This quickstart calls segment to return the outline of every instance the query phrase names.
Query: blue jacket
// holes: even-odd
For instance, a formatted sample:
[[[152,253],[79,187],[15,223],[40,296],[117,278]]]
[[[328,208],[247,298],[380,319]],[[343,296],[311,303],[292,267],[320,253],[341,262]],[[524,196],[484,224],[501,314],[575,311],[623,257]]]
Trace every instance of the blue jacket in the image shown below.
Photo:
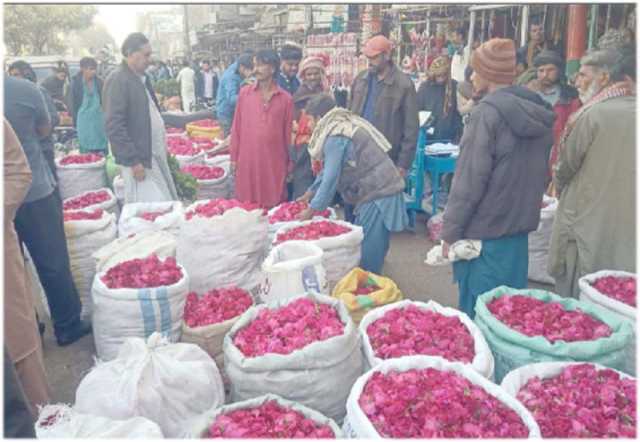
[[[243,80],[238,71],[238,63],[235,62],[227,68],[221,78],[218,87],[216,98],[216,111],[217,119],[230,123],[232,123],[240,87]]]

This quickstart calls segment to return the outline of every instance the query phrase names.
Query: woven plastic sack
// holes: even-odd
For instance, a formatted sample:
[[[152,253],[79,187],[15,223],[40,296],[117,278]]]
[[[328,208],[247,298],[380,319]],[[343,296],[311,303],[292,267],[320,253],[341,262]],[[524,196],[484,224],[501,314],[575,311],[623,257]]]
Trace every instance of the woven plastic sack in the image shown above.
[[[249,211],[239,208],[233,208],[220,215],[209,218],[197,216],[183,222],[178,236],[177,261],[184,266],[189,274],[191,283],[190,290],[199,293],[204,293],[216,287],[236,286],[252,292],[261,283],[260,266],[264,258],[267,241],[267,221],[261,209]],[[198,201],[184,211],[187,213],[206,201]]]
[[[181,168],[187,165],[192,164],[204,164],[205,158],[205,152],[201,152],[195,155],[173,155],[178,162]]]
[[[333,237],[327,237],[314,240],[309,242],[319,247],[324,251],[323,262],[329,289],[333,290],[337,283],[352,270],[359,265],[361,257],[361,244],[364,236],[362,227],[344,221],[334,220],[332,222],[349,228],[351,230],[344,234]],[[309,220],[311,221],[294,222],[278,230],[274,239],[273,245],[276,245],[277,236],[293,228],[310,224],[317,221]]]
[[[117,420],[95,415],[79,413],[65,404],[52,404],[44,406],[40,411],[38,420],[35,424],[35,431],[37,439],[97,439],[105,438],[132,439],[162,439],[163,435],[159,425],[143,417],[135,417],[124,420]]]
[[[221,126],[211,127],[207,127],[199,126],[194,123],[187,123],[185,126],[187,132],[190,137],[200,137],[212,139],[223,138],[223,133]]]
[[[106,188],[101,188],[87,191],[79,194],[73,197],[69,198],[63,200],[63,204],[73,199],[82,197],[86,194],[99,191],[106,191],[109,195],[109,199],[101,203],[88,206],[76,210],[87,210],[92,211],[97,209],[101,209],[108,212],[113,213],[118,219],[120,212],[120,210],[117,199],[111,189],[104,187]]]
[[[336,300],[326,296],[311,293],[306,296],[319,303],[329,304],[335,308],[345,327],[344,334],[310,344],[287,355],[271,354],[255,357],[246,357],[233,343],[235,335],[254,320],[262,309],[274,309],[287,305],[301,297],[287,299],[253,307],[243,314],[224,338],[224,350],[225,368],[231,382],[231,398],[233,402],[249,399],[272,393],[314,409],[340,423],[345,414],[345,404],[350,388],[363,370],[364,361],[360,346],[361,339],[343,304]]]
[[[557,376],[568,366],[580,364],[584,364],[584,362],[541,362],[522,366],[508,373],[504,378],[501,384],[502,389],[515,398],[522,387],[532,378],[537,376],[541,379],[551,378]],[[591,363],[597,370],[610,369],[599,364]],[[633,378],[632,376],[614,369],[612,370],[617,371],[622,378]]]
[[[269,302],[288,298],[304,294],[312,291],[317,293],[328,294],[325,272],[322,262],[324,252],[318,247],[306,241],[289,241],[273,248],[262,265],[263,280],[260,286],[259,295],[262,302]]]
[[[112,267],[119,263],[133,259],[140,258],[145,258],[155,253],[159,258],[175,257],[177,244],[176,238],[170,233],[162,231],[157,232],[145,232],[131,235],[119,238],[104,246],[93,253],[96,271],[99,272]]]
[[[107,178],[105,166],[107,161],[103,158],[97,162],[86,164],[77,164],[61,165],[60,161],[64,158],[58,158],[56,162],[59,190],[62,199],[74,197],[88,191],[97,190],[107,186]]]
[[[547,268],[548,264],[548,256],[553,225],[558,203],[557,199],[543,194],[543,203],[547,205],[541,209],[540,221],[537,230],[529,233],[528,240],[529,259],[528,274],[528,279],[537,282],[549,284],[554,284],[555,280],[548,272]]]
[[[599,292],[592,284],[599,279],[607,276],[626,277],[631,277],[636,278],[635,274],[621,271],[603,270],[585,276],[579,279],[580,295],[579,297],[580,301],[588,302],[599,306],[621,317],[630,321],[632,325],[633,337],[630,341],[624,370],[630,373],[636,373],[636,325],[637,309],[620,301],[614,299]]]
[[[116,239],[116,226],[115,215],[103,211],[103,216],[96,220],[77,220],[64,222],[64,227],[70,264],[71,273],[82,304],[81,319],[91,319],[92,308],[91,290],[95,273],[95,262],[92,256],[97,250]]]
[[[397,309],[403,309],[412,305],[424,310],[429,310],[450,317],[454,316],[459,318],[474,339],[474,349],[475,355],[471,363],[467,364],[484,377],[488,379],[493,379],[494,363],[494,358],[485,339],[480,330],[466,314],[456,309],[444,307],[434,301],[429,301],[425,303],[417,301],[405,300],[378,308],[367,313],[360,324],[359,328],[363,341],[363,350],[369,366],[377,366],[385,360],[376,356],[367,333],[367,328],[377,320],[383,317],[387,312]]]
[[[499,383],[508,372],[525,365],[538,362],[567,361],[584,361],[598,363],[616,369],[623,369],[626,356],[626,350],[633,333],[630,323],[598,306],[568,298],[564,298],[546,291],[533,289],[513,289],[503,285],[480,296],[476,303],[475,310],[476,314],[475,323],[483,333],[492,351],[495,361],[495,379]],[[559,302],[565,309],[572,310],[579,309],[608,325],[612,330],[611,336],[591,341],[568,342],[558,341],[552,344],[542,336],[530,337],[511,329],[493,316],[486,306],[494,299],[509,294],[516,294],[530,296],[545,302]]]
[[[285,222],[269,223],[269,240],[270,244],[274,242],[276,234],[280,229],[293,226],[294,227],[299,225],[300,221],[287,221]],[[331,206],[326,210],[329,210],[330,214],[329,218],[326,218],[318,216],[313,217],[311,221],[330,220],[336,220],[338,219],[337,215],[335,211]],[[278,210],[280,206],[277,206],[269,210],[268,217],[270,217]]]
[[[188,438],[208,438],[209,427],[211,426],[218,416],[230,413],[234,411],[257,408],[267,402],[272,401],[277,402],[280,406],[297,411],[318,424],[328,426],[332,429],[336,438],[343,438],[342,431],[335,422],[335,421],[314,410],[296,402],[290,401],[273,394],[266,394],[266,395],[227,405],[208,412],[204,415],[188,436]]]
[[[450,362],[440,357],[424,356],[406,356],[401,358],[387,360],[367,372],[358,379],[351,390],[347,403],[347,422],[343,428],[349,437],[354,438],[380,439],[382,437],[377,431],[360,406],[358,401],[369,379],[375,372],[387,373],[391,371],[407,371],[413,369],[433,368],[445,371],[452,371],[464,377],[474,384],[480,387],[517,413],[529,429],[529,438],[540,438],[540,430],[531,413],[519,402],[505,392],[501,388],[478,373],[468,365]]]
[[[129,338],[147,338],[157,331],[168,338],[172,342],[177,342],[181,335],[184,307],[189,289],[189,277],[183,266],[178,265],[183,273],[183,277],[173,285],[154,288],[128,289],[110,289],[103,283],[102,278],[107,271],[96,274],[92,288],[93,310],[93,334],[98,357],[103,360],[110,360],[116,356],[121,345]]]
[[[115,419],[126,419],[139,416],[149,419],[159,425],[166,438],[177,438],[185,435],[204,412],[223,405],[225,398],[221,377],[213,359],[196,345],[182,343],[170,344],[156,332],[146,341],[140,338],[128,339],[119,350],[117,358],[112,361],[98,364],[82,380],[77,390],[75,407],[78,412],[97,415]]]
[[[112,185],[113,189],[113,191],[117,199],[120,204],[124,204],[124,200],[125,188],[124,180],[121,175],[118,175],[114,177]]]
[[[215,165],[216,167],[220,167],[224,170],[224,174],[222,177],[215,179],[197,179],[198,187],[196,197],[198,200],[215,199],[220,198],[225,199],[229,197],[229,166],[219,165]]]
[[[341,300],[346,306],[349,311],[354,323],[359,324],[363,317],[370,311],[375,308],[399,301],[403,299],[403,295],[393,280],[364,270],[357,266],[338,282],[332,292],[332,297]],[[354,295],[353,293],[359,285],[365,284],[366,280],[378,286],[381,289],[365,295]]]
[[[222,376],[226,384],[228,380],[224,371],[224,355],[223,351],[224,345],[224,338],[241,316],[240,315],[222,322],[214,324],[196,327],[190,327],[183,320],[181,342],[196,344],[205,351],[215,360],[217,366],[221,372]]]
[[[125,237],[134,234],[145,232],[166,231],[174,235],[177,235],[184,217],[184,210],[181,202],[177,201],[172,201],[168,202],[140,203],[124,204],[118,224],[118,237]],[[158,217],[153,221],[146,220],[140,217],[140,215],[147,212],[168,212]]]

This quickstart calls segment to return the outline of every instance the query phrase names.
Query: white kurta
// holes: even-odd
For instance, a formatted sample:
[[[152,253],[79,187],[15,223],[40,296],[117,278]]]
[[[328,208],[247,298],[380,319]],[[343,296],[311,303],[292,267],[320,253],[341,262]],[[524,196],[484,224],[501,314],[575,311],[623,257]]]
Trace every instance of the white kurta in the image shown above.
[[[163,120],[147,89],[147,94],[150,112],[152,141],[152,162],[151,169],[145,168],[145,177],[143,181],[136,180],[130,167],[122,167],[122,175],[125,186],[125,203],[174,201],[178,200],[177,194],[167,159],[166,142],[166,135]]]
[[[195,74],[194,70],[189,67],[184,67],[179,73],[176,80],[180,83],[181,97],[184,112],[191,112],[191,107],[195,102]]]

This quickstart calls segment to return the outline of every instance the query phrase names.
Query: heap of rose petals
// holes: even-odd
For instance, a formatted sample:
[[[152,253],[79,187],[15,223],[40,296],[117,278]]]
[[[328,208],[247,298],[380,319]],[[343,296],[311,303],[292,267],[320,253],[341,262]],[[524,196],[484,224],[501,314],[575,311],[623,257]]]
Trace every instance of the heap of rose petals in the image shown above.
[[[182,279],[183,275],[182,271],[177,265],[175,258],[169,256],[162,262],[154,253],[148,257],[143,259],[135,259],[123,262],[111,268],[102,276],[102,280],[108,288],[112,289],[129,288],[153,288],[173,285]]]
[[[218,142],[215,140],[211,140],[210,138],[202,137],[190,137],[193,143],[197,145],[200,149],[205,150],[209,150],[217,146]]]
[[[269,223],[274,224],[274,223],[292,221],[296,220],[299,214],[304,210],[308,208],[308,203],[301,201],[295,201],[291,202],[286,202],[281,204],[269,218]],[[330,218],[330,212],[328,209],[323,211],[314,211],[313,216],[316,217]]]
[[[399,372],[394,370],[387,373],[375,372],[369,379],[358,401],[361,408],[381,436],[387,438],[528,438],[529,430],[516,412],[478,386],[458,374],[431,368]]]
[[[504,323],[512,329],[531,337],[536,336],[542,336],[552,343],[561,340],[566,342],[587,341],[610,336],[612,331],[608,325],[578,309],[573,311],[567,310],[558,302],[544,302],[532,297],[520,295],[507,295],[495,298],[487,305],[490,312],[499,320]]]
[[[259,205],[252,203],[244,203],[234,199],[223,199],[219,198],[210,200],[206,203],[200,204],[194,209],[186,213],[186,219],[190,221],[195,215],[208,218],[224,214],[226,211],[236,207],[241,208],[247,211],[250,211],[261,208]]]
[[[248,292],[239,288],[234,287],[230,288],[217,289],[210,291],[200,297],[194,292],[188,293],[184,311],[184,320],[189,327],[199,327],[219,323],[239,316],[252,306],[253,302]]]
[[[184,129],[172,127],[168,127],[167,129],[166,127],[166,133],[169,134],[179,134],[184,133]]]
[[[103,203],[109,200],[111,197],[108,192],[104,190],[99,190],[101,191],[90,192],[80,196],[67,200],[63,205],[63,210],[76,210],[83,209],[90,206]]]
[[[190,175],[199,180],[209,180],[221,178],[225,174],[224,170],[221,167],[193,164],[182,166],[181,171]]]
[[[367,334],[375,354],[378,358],[385,359],[418,354],[436,356],[440,356],[452,362],[458,361],[470,364],[475,356],[474,343],[473,337],[457,316],[446,316],[430,310],[422,309],[414,305],[410,305],[405,308],[398,308],[389,311],[367,327]]]
[[[61,160],[59,164],[63,166],[73,164],[88,164],[97,162],[103,159],[103,156],[93,153],[89,153],[85,154],[76,154],[68,155]]]
[[[541,379],[537,377],[530,379],[517,394],[517,399],[531,412],[539,426],[543,437],[548,438],[636,438],[636,383],[634,379],[623,379],[616,371],[609,369],[598,370],[591,364],[578,364],[566,367],[560,374],[552,378]]]
[[[341,235],[351,231],[351,229],[345,226],[329,221],[317,221],[301,226],[295,227],[277,235],[276,244],[291,240],[316,240],[325,237],[332,237]]]
[[[219,127],[219,123],[215,120],[209,119],[203,119],[201,120],[194,121],[191,123],[193,126],[202,127],[212,128],[215,127]]]
[[[234,339],[234,343],[245,356],[252,357],[261,356],[268,353],[289,354],[314,342],[321,341],[343,334],[344,326],[335,309],[329,305],[315,302],[307,298],[301,298],[283,307],[275,309],[262,309],[251,323],[238,332]]]
[[[636,307],[636,277],[624,277],[608,276],[600,278],[591,285],[602,294],[631,306]]]
[[[174,155],[193,156],[199,154],[200,150],[189,138],[181,137],[167,137],[167,149],[170,154]]]
[[[70,221],[89,220],[97,220],[103,217],[103,209],[97,209],[93,211],[64,211],[63,215],[64,219],[64,222]]]
[[[295,410],[286,408],[280,405],[276,401],[270,400],[255,408],[237,410],[218,415],[209,429],[208,437],[213,438],[263,438],[272,439],[289,438],[293,439],[308,438],[336,438],[333,430],[328,426],[319,424]]]

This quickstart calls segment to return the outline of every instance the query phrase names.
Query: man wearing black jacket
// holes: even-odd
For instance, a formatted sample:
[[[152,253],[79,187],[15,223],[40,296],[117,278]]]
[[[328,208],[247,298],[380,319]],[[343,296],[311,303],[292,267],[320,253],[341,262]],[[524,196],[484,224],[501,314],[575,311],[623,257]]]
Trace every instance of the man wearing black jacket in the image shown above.
[[[210,62],[207,59],[201,62],[201,69],[196,74],[196,97],[210,105],[212,105],[215,99],[219,83],[217,75],[211,68]]]

